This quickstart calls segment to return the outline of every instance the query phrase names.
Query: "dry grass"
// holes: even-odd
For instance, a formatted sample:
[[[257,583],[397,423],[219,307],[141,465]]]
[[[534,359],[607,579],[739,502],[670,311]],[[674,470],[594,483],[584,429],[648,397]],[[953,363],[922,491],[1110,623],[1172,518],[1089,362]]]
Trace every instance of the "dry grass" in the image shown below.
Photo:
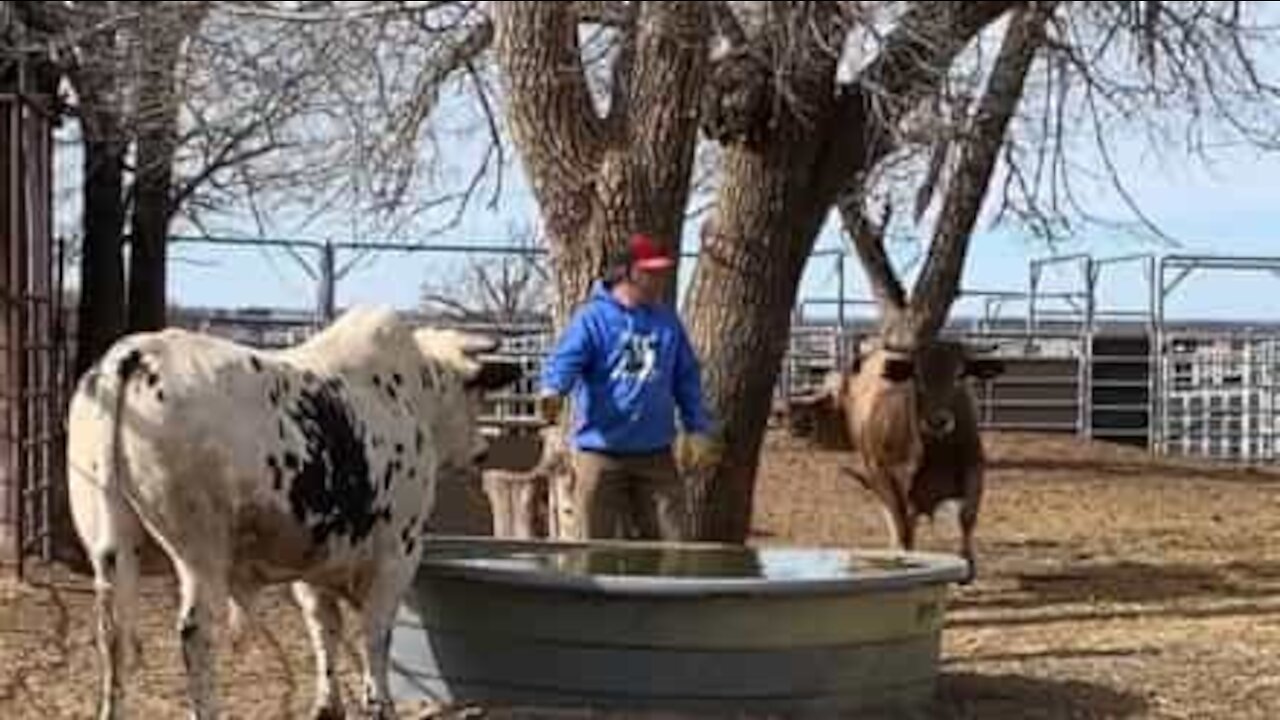
[[[955,589],[944,642],[943,677],[935,718],[1269,718],[1280,716],[1280,509],[1280,474],[1149,459],[1143,452],[1039,436],[991,436],[991,466],[979,532],[980,580],[971,587]],[[56,567],[35,585],[0,584],[0,718],[90,717],[96,692],[96,658],[92,642],[92,597],[87,580]],[[881,515],[865,493],[834,473],[832,457],[800,451],[779,438],[769,440],[755,521],[760,542],[883,546],[886,537]],[[236,654],[220,653],[220,686],[232,718],[304,717],[311,698],[311,662],[300,620],[281,592],[272,592],[257,607],[271,635],[254,637]],[[181,669],[173,631],[174,595],[167,577],[148,577],[144,590],[145,663],[132,694],[144,718],[183,717]],[[921,528],[924,548],[954,549],[954,518],[949,514]],[[355,696],[354,647],[349,641],[341,659],[347,696]]]

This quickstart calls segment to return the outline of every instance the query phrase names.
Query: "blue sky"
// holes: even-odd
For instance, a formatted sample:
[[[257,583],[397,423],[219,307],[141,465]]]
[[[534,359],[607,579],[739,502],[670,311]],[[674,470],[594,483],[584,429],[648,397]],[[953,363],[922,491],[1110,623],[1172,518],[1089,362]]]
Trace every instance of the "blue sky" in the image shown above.
[[[1084,251],[1100,258],[1139,253],[1213,254],[1280,257],[1280,158],[1243,150],[1222,156],[1221,170],[1213,174],[1192,161],[1166,157],[1167,166],[1147,168],[1141,157],[1132,158],[1129,188],[1146,213],[1181,244],[1175,247],[1106,228],[1090,228],[1083,239],[1052,249],[1013,228],[980,228],[973,238],[963,286],[981,290],[1020,291],[1027,289],[1029,260]],[[196,305],[310,307],[315,299],[315,283],[294,259],[283,252],[180,244],[173,248],[172,297],[179,302]],[[1234,273],[1208,271],[1192,275],[1169,296],[1166,309],[1170,317],[1267,318],[1280,309],[1280,277],[1260,271]],[[373,302],[405,307],[415,304],[422,281],[430,277],[445,281],[457,277],[460,255],[385,253],[361,260],[338,286],[338,303]],[[490,244],[501,240],[513,222],[536,222],[536,208],[523,183],[510,176],[511,186],[496,211],[476,205],[456,230],[429,240],[453,244]],[[1108,268],[1100,280],[1098,304],[1103,309],[1143,310],[1149,294],[1140,264],[1129,263]],[[835,296],[836,262],[830,257],[816,257],[809,262],[803,285],[806,296]],[[1049,292],[1074,292],[1083,288],[1076,263],[1047,268],[1041,288]],[[869,298],[863,273],[851,256],[845,267],[847,296]],[[1126,213],[1115,194],[1100,188],[1090,207],[1100,212]],[[915,248],[895,247],[894,258],[909,276]],[[830,226],[818,246],[838,247],[842,241]],[[957,314],[980,312],[980,300],[961,301]],[[349,227],[333,227],[330,237],[339,242],[352,239]],[[1026,305],[1008,304],[1005,314],[1021,315]],[[692,224],[686,233],[685,247],[694,247]],[[307,237],[318,239],[326,233],[313,231]],[[339,266],[352,257],[339,254]]]
[[[1217,152],[1212,170],[1185,155],[1179,147],[1156,147],[1116,137],[1117,160],[1132,195],[1146,213],[1181,244],[1174,248],[1106,227],[1084,227],[1080,240],[1050,249],[1014,227],[992,229],[984,223],[976,230],[965,270],[965,288],[1020,292],[1027,289],[1029,260],[1059,253],[1088,252],[1100,258],[1137,252],[1280,256],[1280,157],[1239,146]],[[315,306],[316,284],[293,258],[280,251],[178,244],[172,250],[170,299],[181,304],[226,307],[267,306],[303,309]],[[1280,308],[1280,276],[1255,271],[1240,273],[1206,272],[1190,276],[1167,300],[1169,317],[1226,318],[1266,318]],[[384,303],[399,307],[414,306],[424,279],[448,282],[459,275],[460,255],[385,253],[360,262],[338,286],[338,303]],[[477,202],[453,231],[435,237],[407,239],[454,244],[492,244],[506,238],[512,225],[536,225],[537,211],[517,164],[507,168],[504,193],[496,209]],[[1109,269],[1100,283],[1098,303],[1104,309],[1143,310],[1149,294],[1139,265],[1130,264]],[[830,257],[812,259],[802,285],[802,297],[835,295],[835,263]],[[1131,218],[1111,187],[1078,182],[1092,213]],[[301,238],[343,241],[361,239],[381,241],[387,237],[355,235],[350,217],[337,216],[331,224],[313,227]],[[1041,288],[1050,293],[1083,289],[1076,265],[1058,265],[1048,272]],[[78,198],[73,191],[59,195],[60,232],[77,227]],[[845,268],[847,295],[864,299],[870,296],[861,270],[851,256]],[[444,141],[448,161],[465,166],[480,149],[473,141]],[[246,222],[230,220],[213,231],[243,237],[252,235]],[[894,247],[894,258],[909,277],[914,247]],[[829,224],[818,247],[837,247],[842,243],[833,224]],[[980,300],[962,300],[954,312],[966,315],[981,311]],[[1095,171],[1099,161],[1084,154],[1075,158],[1089,171]],[[696,225],[686,227],[684,246],[694,248]],[[1010,304],[1004,313],[1022,315],[1025,305]],[[70,154],[62,159],[64,167],[76,168],[79,162]],[[64,192],[77,181],[72,177],[62,177]],[[189,233],[190,228],[174,227],[175,234]]]

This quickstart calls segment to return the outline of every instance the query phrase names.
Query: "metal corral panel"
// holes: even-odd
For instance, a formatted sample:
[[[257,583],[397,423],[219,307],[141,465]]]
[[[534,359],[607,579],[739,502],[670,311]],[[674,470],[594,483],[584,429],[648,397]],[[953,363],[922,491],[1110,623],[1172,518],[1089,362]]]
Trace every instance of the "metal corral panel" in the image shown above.
[[[1005,357],[1006,371],[991,383],[974,383],[974,392],[979,405],[981,423],[984,428],[996,430],[1015,430],[1073,432],[1077,430],[1080,411],[1078,370],[1078,361],[1070,358]]]

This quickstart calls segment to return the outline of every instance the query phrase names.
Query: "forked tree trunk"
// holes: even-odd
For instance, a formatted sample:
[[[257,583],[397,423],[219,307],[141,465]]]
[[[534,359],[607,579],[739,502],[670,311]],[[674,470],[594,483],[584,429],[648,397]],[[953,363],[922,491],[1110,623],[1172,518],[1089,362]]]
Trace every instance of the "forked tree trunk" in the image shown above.
[[[839,95],[831,94],[835,71],[828,48],[840,46],[834,39],[817,37],[822,31],[840,33],[840,22],[826,6],[769,9],[781,16],[770,25],[787,28],[769,40],[792,44],[742,54],[744,67],[723,66],[729,82],[709,90],[729,99],[713,101],[703,118],[713,136],[729,142],[716,212],[704,244],[689,301],[694,340],[707,365],[706,392],[722,425],[727,451],[710,484],[711,497],[700,523],[704,539],[743,543],[750,533],[759,454],[768,421],[776,379],[790,333],[791,312],[802,271],[832,203],[839,194],[860,194],[864,176],[892,150],[889,131],[915,99],[936,91],[939,74],[927,68],[947,67],[968,39],[1011,7],[1010,3],[980,2],[967,4],[915,3],[900,28],[886,40],[884,53],[864,71],[862,82]],[[779,112],[768,88],[756,88],[754,94],[740,87],[754,76],[748,63],[762,55],[773,58],[773,73],[787,78],[790,106]],[[898,108],[869,110],[873,92],[898,100]],[[903,323],[907,318],[895,313],[890,322]],[[768,128],[759,127],[759,118],[768,118]]]
[[[677,250],[691,173],[697,129],[691,120],[703,74],[708,20],[702,2],[656,2],[633,5],[623,21],[623,42],[613,70],[613,86],[607,114],[594,108],[583,71],[577,33],[578,17],[572,3],[510,2],[494,4],[496,49],[508,102],[507,118],[542,213],[556,276],[555,326],[558,332],[604,271],[610,253],[622,247],[631,232],[648,232],[672,251]]]

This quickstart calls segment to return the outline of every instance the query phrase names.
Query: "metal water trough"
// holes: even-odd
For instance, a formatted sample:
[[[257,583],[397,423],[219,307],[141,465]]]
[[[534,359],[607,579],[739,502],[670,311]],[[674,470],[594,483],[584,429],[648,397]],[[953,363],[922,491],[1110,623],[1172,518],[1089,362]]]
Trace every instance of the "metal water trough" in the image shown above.
[[[835,712],[926,708],[934,692],[948,584],[965,576],[964,562],[950,555],[809,548],[747,548],[702,544],[683,545],[605,541],[586,543],[466,537],[432,537],[413,586],[405,596],[392,638],[392,695],[399,701],[428,701],[508,707],[711,713],[833,716]]]

